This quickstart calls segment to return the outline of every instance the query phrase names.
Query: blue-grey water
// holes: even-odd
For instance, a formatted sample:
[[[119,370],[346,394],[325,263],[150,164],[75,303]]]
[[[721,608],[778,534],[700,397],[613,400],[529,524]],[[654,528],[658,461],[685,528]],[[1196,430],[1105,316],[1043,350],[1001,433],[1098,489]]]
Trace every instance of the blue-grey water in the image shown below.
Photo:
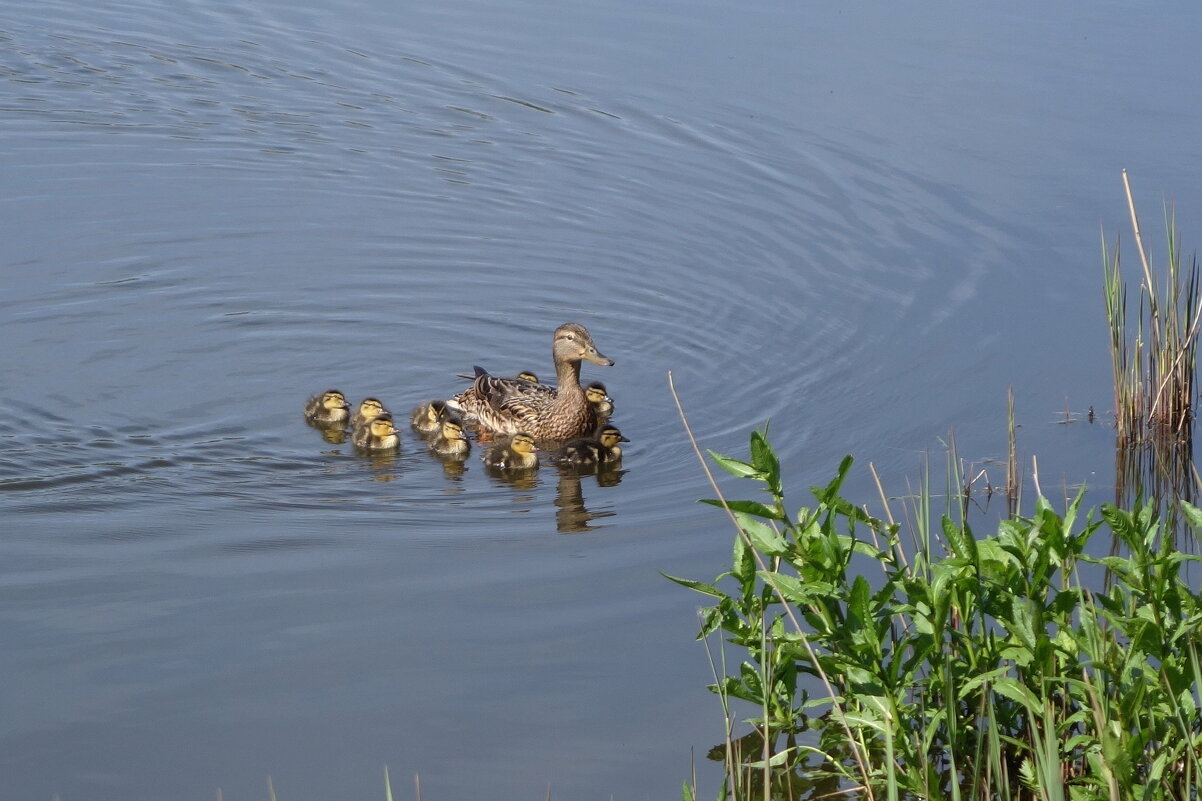
[[[797,504],[850,452],[860,459],[847,493],[871,503],[870,462],[899,495],[953,432],[964,463],[1001,481],[1007,386],[1016,392],[1020,452],[1050,496],[1087,482],[1097,503],[1113,490],[1113,436],[1105,423],[1060,425],[1063,415],[1112,406],[1101,292],[1100,231],[1130,239],[1119,170],[1129,169],[1153,251],[1163,257],[1162,204],[1173,203],[1188,252],[1202,235],[1197,55],[1202,13],[1195,5],[1075,2],[990,8],[909,2],[865,4],[497,1],[441,3],[7,0],[0,21],[0,677],[0,797],[72,801],[266,798],[268,776],[281,799],[381,798],[386,764],[396,797],[436,799],[674,799],[696,760],[703,794],[715,792],[719,773],[703,756],[723,735],[705,653],[693,639],[699,600],[657,572],[710,579],[725,567],[732,532],[699,498],[710,495],[669,393],[669,370],[703,447],[743,455],[749,430],[768,421]],[[369,459],[324,439],[300,419],[304,398],[331,385],[405,413],[420,400],[456,392],[473,365],[550,375],[550,332],[569,319],[586,324],[615,367],[584,369],[608,385],[630,445],[618,480],[567,477],[546,466],[528,483],[496,481],[473,458],[462,473],[444,470],[408,431],[398,457]]]

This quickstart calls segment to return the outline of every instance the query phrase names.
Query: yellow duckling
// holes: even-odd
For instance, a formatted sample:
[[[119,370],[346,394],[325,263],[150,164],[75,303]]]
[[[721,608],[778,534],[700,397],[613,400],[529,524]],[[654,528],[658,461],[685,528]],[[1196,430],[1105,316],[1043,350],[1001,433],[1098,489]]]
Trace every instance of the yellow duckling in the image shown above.
[[[612,416],[614,409],[613,399],[608,395],[605,385],[600,382],[591,382],[585,389],[586,398],[596,413],[599,424],[603,424]]]
[[[485,454],[483,458],[486,467],[496,470],[530,470],[537,469],[539,463],[535,448],[535,440],[530,434],[523,432],[515,433],[507,444],[501,443],[492,446]]]
[[[575,322],[558,326],[553,335],[553,356],[557,377],[557,387],[533,383],[527,380],[494,377],[478,366],[472,387],[447,401],[447,405],[483,427],[498,433],[511,434],[523,431],[539,439],[566,440],[593,431],[597,426],[596,412],[587,400],[579,381],[581,361],[586,360],[602,366],[611,366],[615,362],[598,351],[587,329]]]
[[[389,413],[381,401],[373,397],[368,397],[361,402],[351,420],[352,428],[357,428],[374,419],[382,414]]]
[[[350,406],[343,393],[337,390],[332,389],[312,396],[307,402],[305,408],[305,416],[311,422],[321,426],[345,425],[349,415],[348,411]]]
[[[412,413],[410,419],[411,426],[415,432],[425,435],[429,435],[438,431],[449,415],[446,402],[439,400],[433,400],[423,403],[416,407]]]
[[[430,438],[427,444],[430,451],[438,456],[459,459],[467,459],[471,447],[470,442],[464,433],[461,422],[457,418],[449,417],[442,424],[441,429]]]
[[[358,448],[373,451],[392,450],[399,447],[400,441],[392,416],[388,413],[384,413],[369,421],[352,432],[352,442]]]
[[[556,451],[553,457],[558,462],[584,467],[614,467],[622,458],[621,442],[630,442],[628,438],[622,435],[619,429],[610,425],[600,427],[595,438],[574,440]]]

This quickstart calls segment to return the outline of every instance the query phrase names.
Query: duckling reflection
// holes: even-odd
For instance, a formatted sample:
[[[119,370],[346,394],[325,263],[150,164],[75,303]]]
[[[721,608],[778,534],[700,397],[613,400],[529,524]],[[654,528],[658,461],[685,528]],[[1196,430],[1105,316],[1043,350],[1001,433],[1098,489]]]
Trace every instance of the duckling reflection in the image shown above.
[[[322,425],[311,421],[307,421],[308,424],[319,431],[324,441],[330,444],[337,445],[341,445],[346,441],[348,433],[347,429],[340,425],[335,424],[331,425]]]
[[[458,418],[448,417],[442,424],[441,429],[430,438],[427,443],[428,449],[436,456],[449,460],[464,460],[468,457],[471,448],[470,441],[464,433],[462,424]]]
[[[401,462],[398,449],[388,450],[365,450],[361,451],[373,474],[371,477],[374,482],[390,482],[396,479],[401,468]]]
[[[611,508],[600,511],[593,511],[586,506],[582,485],[583,478],[586,474],[569,466],[560,464],[555,502],[557,530],[560,533],[576,533],[601,528],[592,522],[602,518],[614,516],[616,512]],[[596,475],[597,485],[603,487],[614,486],[619,483],[625,471],[615,469],[601,472]]]
[[[447,419],[449,412],[445,401],[439,400],[431,400],[418,405],[411,414],[410,421],[411,426],[414,431],[423,435],[429,435],[438,431],[441,427],[443,421]]]
[[[396,450],[401,443],[391,415],[386,413],[379,416],[352,432],[352,443],[359,449],[373,452]]]
[[[305,416],[308,421],[319,426],[326,427],[340,425],[345,427],[349,414],[350,405],[341,391],[331,389],[322,393],[314,394],[305,404]]]

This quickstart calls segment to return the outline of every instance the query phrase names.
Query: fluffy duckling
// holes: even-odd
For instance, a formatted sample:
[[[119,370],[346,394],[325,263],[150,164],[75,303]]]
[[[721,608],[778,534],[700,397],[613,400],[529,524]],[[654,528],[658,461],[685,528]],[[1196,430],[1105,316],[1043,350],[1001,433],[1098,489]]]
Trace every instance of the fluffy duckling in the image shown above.
[[[483,458],[486,467],[496,470],[529,470],[536,469],[539,463],[537,455],[534,451],[535,447],[535,440],[530,434],[523,432],[515,433],[507,444],[501,443],[495,445],[486,452]]]
[[[351,420],[351,424],[352,428],[357,428],[374,419],[382,414],[389,413],[381,401],[373,397],[368,397],[361,402]]]
[[[618,428],[610,425],[600,427],[594,439],[578,439],[568,443],[554,453],[554,459],[559,462],[584,467],[614,466],[621,460],[622,450],[619,443],[631,441],[622,435]]]
[[[443,423],[450,415],[445,401],[439,400],[432,400],[423,403],[416,407],[412,413],[410,419],[411,426],[413,430],[423,435],[429,435],[439,431]]]
[[[612,416],[614,409],[613,399],[608,395],[606,387],[603,383],[597,381],[589,383],[585,389],[586,400],[592,405],[598,419],[598,423],[603,424]]]
[[[430,451],[438,456],[459,459],[466,459],[471,449],[470,441],[464,433],[461,422],[457,418],[449,417],[443,421],[441,429],[429,439],[427,444]]]
[[[355,430],[352,435],[352,442],[358,448],[373,451],[392,450],[399,447],[400,441],[392,416],[387,413],[383,413]]]
[[[348,411],[350,406],[343,393],[334,389],[313,395],[307,402],[305,408],[305,416],[309,421],[322,426],[329,426],[346,423],[349,415]]]

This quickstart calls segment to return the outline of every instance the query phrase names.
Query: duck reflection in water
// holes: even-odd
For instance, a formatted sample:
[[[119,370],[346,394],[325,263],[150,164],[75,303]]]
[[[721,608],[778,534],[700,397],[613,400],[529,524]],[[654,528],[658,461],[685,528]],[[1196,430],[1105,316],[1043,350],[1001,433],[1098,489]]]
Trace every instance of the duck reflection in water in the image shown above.
[[[591,521],[613,516],[617,513],[611,508],[600,511],[592,511],[585,504],[582,482],[587,473],[583,473],[578,469],[560,465],[555,503],[557,531],[562,534],[588,531],[600,528]],[[616,486],[620,482],[625,470],[607,470],[596,474],[597,484],[602,487]]]
[[[359,451],[358,455],[365,461],[372,473],[371,480],[379,482],[390,482],[400,477],[401,458],[398,451]]]

